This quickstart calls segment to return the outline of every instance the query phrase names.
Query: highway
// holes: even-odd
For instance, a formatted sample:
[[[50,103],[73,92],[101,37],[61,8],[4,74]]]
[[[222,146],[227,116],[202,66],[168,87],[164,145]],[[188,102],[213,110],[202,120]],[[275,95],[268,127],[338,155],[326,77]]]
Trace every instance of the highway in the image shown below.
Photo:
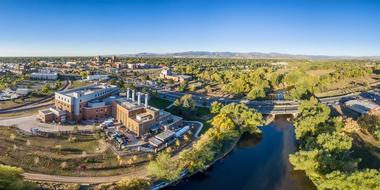
[[[235,103],[243,103],[263,114],[296,114],[298,111],[298,102],[294,101],[274,101],[270,100],[260,101],[253,101],[242,99],[231,99],[212,97],[208,97],[200,95],[192,94],[193,99],[198,106],[205,106],[210,107],[212,102],[216,101],[220,102],[224,104]],[[174,101],[179,98],[186,94],[181,92],[163,91],[157,91],[159,97],[167,100]]]
[[[263,114],[294,114],[298,113],[299,102],[295,101],[273,100],[256,101],[252,101],[244,99],[229,99],[225,98],[209,97],[197,94],[192,94],[193,99],[198,106],[205,106],[209,107],[212,102],[216,101],[220,102],[224,104],[235,103],[243,103],[250,107],[255,109],[259,112]],[[363,98],[372,100],[379,104],[380,104],[380,90],[375,88],[366,92],[361,92],[353,93],[345,95],[331,97],[321,98],[319,100],[320,102],[328,105],[339,104],[340,105],[349,100]],[[167,100],[174,101],[187,93],[160,90],[156,93],[158,93],[159,97]]]

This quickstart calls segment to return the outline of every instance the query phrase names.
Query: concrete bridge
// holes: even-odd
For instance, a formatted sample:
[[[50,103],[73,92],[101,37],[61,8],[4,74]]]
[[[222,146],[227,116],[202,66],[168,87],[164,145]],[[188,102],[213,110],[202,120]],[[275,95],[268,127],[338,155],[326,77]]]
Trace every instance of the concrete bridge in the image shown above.
[[[192,95],[194,100],[198,106],[205,106],[209,107],[213,101],[217,101],[225,104],[234,103],[243,103],[250,107],[255,109],[259,112],[263,114],[270,115],[294,115],[298,114],[298,110],[299,102],[295,101],[287,101],[283,100],[279,101],[275,100],[253,101],[241,99],[218,98],[216,97],[208,97],[200,95]],[[380,104],[380,91],[376,88],[375,90],[371,90],[364,92],[360,92],[337,96],[322,98],[319,99],[319,102],[329,105],[336,104],[343,104],[345,101],[362,97],[371,99],[375,99],[376,103]],[[162,98],[167,100],[174,101],[187,93],[180,92],[164,91],[158,91],[158,95]]]
[[[211,106],[212,102],[217,101],[225,104],[234,103],[245,103],[248,107],[256,109],[259,112],[266,115],[294,115],[298,113],[298,102],[292,101],[275,101],[271,100],[259,101],[253,101],[238,99],[228,99],[212,97],[206,97],[198,95],[193,95],[193,99],[198,106],[202,106],[209,107]],[[170,101],[174,101],[182,96],[187,93],[176,92],[162,91],[158,92],[159,97]]]

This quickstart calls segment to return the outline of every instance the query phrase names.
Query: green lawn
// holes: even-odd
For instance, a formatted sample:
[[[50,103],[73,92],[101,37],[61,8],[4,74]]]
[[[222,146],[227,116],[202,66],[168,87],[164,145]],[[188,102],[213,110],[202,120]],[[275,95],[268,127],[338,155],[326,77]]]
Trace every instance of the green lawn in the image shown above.
[[[157,97],[151,97],[149,101],[149,105],[160,109],[164,109],[172,103],[173,102]]]
[[[79,80],[76,80],[75,82],[74,80],[69,88],[71,89],[80,87],[85,86],[92,84],[92,82]]]
[[[203,116],[211,114],[210,113],[210,108],[206,107],[196,107],[196,114],[199,116]]]

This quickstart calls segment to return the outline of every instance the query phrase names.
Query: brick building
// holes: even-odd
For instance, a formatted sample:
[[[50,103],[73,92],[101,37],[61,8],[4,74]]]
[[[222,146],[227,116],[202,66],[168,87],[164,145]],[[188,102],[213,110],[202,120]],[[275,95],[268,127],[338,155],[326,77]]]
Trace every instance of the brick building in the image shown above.
[[[167,129],[172,129],[182,124],[182,118],[171,114],[148,105],[149,95],[138,92],[136,97],[135,91],[127,90],[127,97],[112,96],[119,92],[118,88],[114,86],[104,85],[91,85],[89,86],[63,91],[56,93],[55,100],[55,108],[51,108],[47,110],[40,110],[38,117],[40,121],[48,123],[53,121],[58,122],[74,121],[79,122],[82,120],[94,120],[112,117],[119,123],[123,125],[131,132],[139,137],[153,130],[162,128]],[[143,104],[141,100],[142,96],[145,99]]]
[[[55,93],[55,110],[65,111],[66,115],[65,121],[73,121],[78,122],[83,119],[93,119],[100,118],[104,117],[108,115],[111,116],[111,110],[110,105],[111,104],[107,105],[103,102],[97,102],[97,101],[105,98],[119,93],[119,88],[115,86],[102,84],[96,84],[87,86],[73,89],[61,91]],[[41,115],[48,112],[44,112],[39,112],[40,116]],[[38,118],[44,118],[44,116],[41,116]]]

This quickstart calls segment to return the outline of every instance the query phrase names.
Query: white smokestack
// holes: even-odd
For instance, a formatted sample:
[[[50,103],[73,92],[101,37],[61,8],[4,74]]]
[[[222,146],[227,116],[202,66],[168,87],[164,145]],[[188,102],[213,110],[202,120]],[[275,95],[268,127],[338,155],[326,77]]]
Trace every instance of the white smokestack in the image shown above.
[[[132,102],[135,102],[135,90],[132,90]]]
[[[130,97],[130,88],[127,88],[127,98],[129,101]]]
[[[148,105],[149,96],[147,92],[145,95],[145,106],[147,109]]]
[[[137,93],[138,101],[138,105],[142,104],[141,103],[141,93],[139,92]]]

